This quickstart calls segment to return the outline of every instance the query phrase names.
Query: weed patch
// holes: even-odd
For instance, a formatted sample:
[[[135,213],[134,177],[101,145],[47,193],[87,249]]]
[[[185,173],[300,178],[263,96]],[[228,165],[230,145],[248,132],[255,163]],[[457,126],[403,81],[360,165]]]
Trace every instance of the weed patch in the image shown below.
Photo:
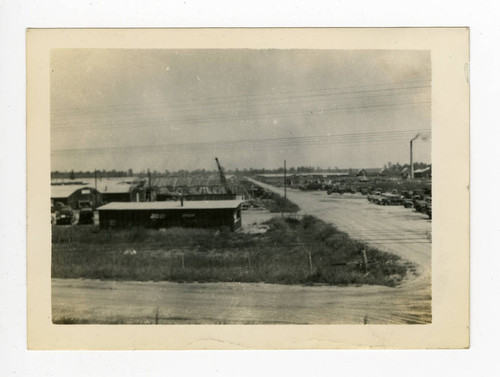
[[[406,268],[397,256],[379,251],[351,238],[331,225],[310,216],[304,216],[302,220],[276,217],[268,221],[269,231],[263,234],[248,234],[202,229],[171,228],[163,231],[140,228],[113,230],[100,230],[96,227],[52,227],[52,277],[57,278],[85,278],[123,280],[197,282],[261,282],[285,284],[307,284],[316,283],[337,285],[356,284],[373,284],[393,286],[399,284],[406,274]],[[364,263],[363,250],[369,263]]]

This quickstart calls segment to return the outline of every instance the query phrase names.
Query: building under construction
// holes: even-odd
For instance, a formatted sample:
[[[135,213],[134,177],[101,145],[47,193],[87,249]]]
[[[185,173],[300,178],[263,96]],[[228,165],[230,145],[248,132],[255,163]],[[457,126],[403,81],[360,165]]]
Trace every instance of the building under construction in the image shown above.
[[[156,201],[179,200],[181,195],[184,200],[190,201],[195,200],[240,200],[249,196],[244,187],[237,180],[232,177],[226,177],[222,167],[219,162],[218,158],[215,158],[219,174],[203,174],[193,175],[189,174],[181,175],[173,175],[149,178],[149,186],[154,192]]]

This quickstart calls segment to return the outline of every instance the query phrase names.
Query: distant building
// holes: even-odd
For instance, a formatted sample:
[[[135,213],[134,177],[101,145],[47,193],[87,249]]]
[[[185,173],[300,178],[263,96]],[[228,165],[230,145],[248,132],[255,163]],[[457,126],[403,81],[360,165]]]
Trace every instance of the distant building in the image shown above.
[[[364,169],[360,169],[356,174],[358,182],[367,182],[370,180],[367,177],[367,171]]]
[[[432,171],[431,167],[426,167],[428,168],[414,170],[414,178],[424,178],[428,179],[432,177]]]
[[[56,205],[57,203],[61,203],[65,205],[70,206],[74,209],[78,209],[85,205],[86,207],[88,202],[92,208],[95,208],[101,204],[102,200],[101,194],[94,188],[85,186],[83,187],[78,187],[70,185],[51,185],[51,199],[52,205]]]
[[[140,180],[135,178],[120,177],[118,178],[98,178],[97,180],[90,178],[79,178],[74,180],[62,179],[53,179],[51,182],[51,186],[55,191],[61,191],[61,194],[65,194],[69,191],[85,188],[91,188],[100,193],[100,201],[97,202],[98,204],[112,202],[128,202],[137,200],[136,192],[132,192],[134,188],[144,185],[144,180]],[[141,201],[145,196],[142,192]],[[54,189],[56,187],[61,187],[60,189]]]
[[[138,201],[137,198],[138,198],[133,191],[137,186],[142,184],[142,182],[135,182],[124,180],[97,180],[97,186],[102,195],[102,199],[104,203],[117,202],[123,202]]]
[[[107,204],[98,208],[99,214],[99,222],[101,228],[125,228],[135,226],[139,226],[159,228],[174,227],[193,227],[197,228],[220,227],[228,227],[233,231],[241,227],[241,200],[186,201],[180,201],[144,202],[136,202],[122,203],[117,202]]]
[[[331,183],[335,179],[349,176],[349,172],[311,172],[307,173],[301,173],[287,174],[287,185],[295,186],[296,185],[301,185],[311,183]],[[282,186],[284,182],[284,173],[276,173],[274,174],[260,174],[255,177],[260,181],[269,184],[277,186]]]

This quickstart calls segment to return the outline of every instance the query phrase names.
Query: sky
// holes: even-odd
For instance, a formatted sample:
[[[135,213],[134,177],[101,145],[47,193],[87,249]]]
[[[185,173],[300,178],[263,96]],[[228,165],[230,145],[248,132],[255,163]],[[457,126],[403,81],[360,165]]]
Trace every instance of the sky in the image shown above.
[[[188,50],[104,49],[56,49],[51,51],[51,170],[144,170],[215,169],[215,156],[226,169],[275,168],[283,166],[283,160],[287,160],[287,166],[310,166],[326,168],[368,168],[381,167],[389,162],[409,163],[409,142],[417,135],[422,135],[413,142],[414,161],[431,163],[431,59],[429,51],[403,50],[286,50],[268,49],[258,50],[240,49]]]

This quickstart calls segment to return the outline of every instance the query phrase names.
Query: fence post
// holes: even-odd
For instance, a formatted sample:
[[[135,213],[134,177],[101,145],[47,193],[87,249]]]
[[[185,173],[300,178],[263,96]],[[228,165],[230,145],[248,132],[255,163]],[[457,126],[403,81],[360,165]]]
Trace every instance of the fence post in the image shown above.
[[[155,313],[155,324],[158,324],[159,322],[159,306],[157,305]]]
[[[185,268],[184,253],[181,253],[182,267],[183,271]]]
[[[309,264],[310,275],[312,275],[313,266],[312,265],[312,258],[310,250],[308,250]]]
[[[366,251],[365,249],[361,249],[363,250],[361,251],[363,256],[363,264],[365,272],[368,272],[368,262],[367,258]]]

